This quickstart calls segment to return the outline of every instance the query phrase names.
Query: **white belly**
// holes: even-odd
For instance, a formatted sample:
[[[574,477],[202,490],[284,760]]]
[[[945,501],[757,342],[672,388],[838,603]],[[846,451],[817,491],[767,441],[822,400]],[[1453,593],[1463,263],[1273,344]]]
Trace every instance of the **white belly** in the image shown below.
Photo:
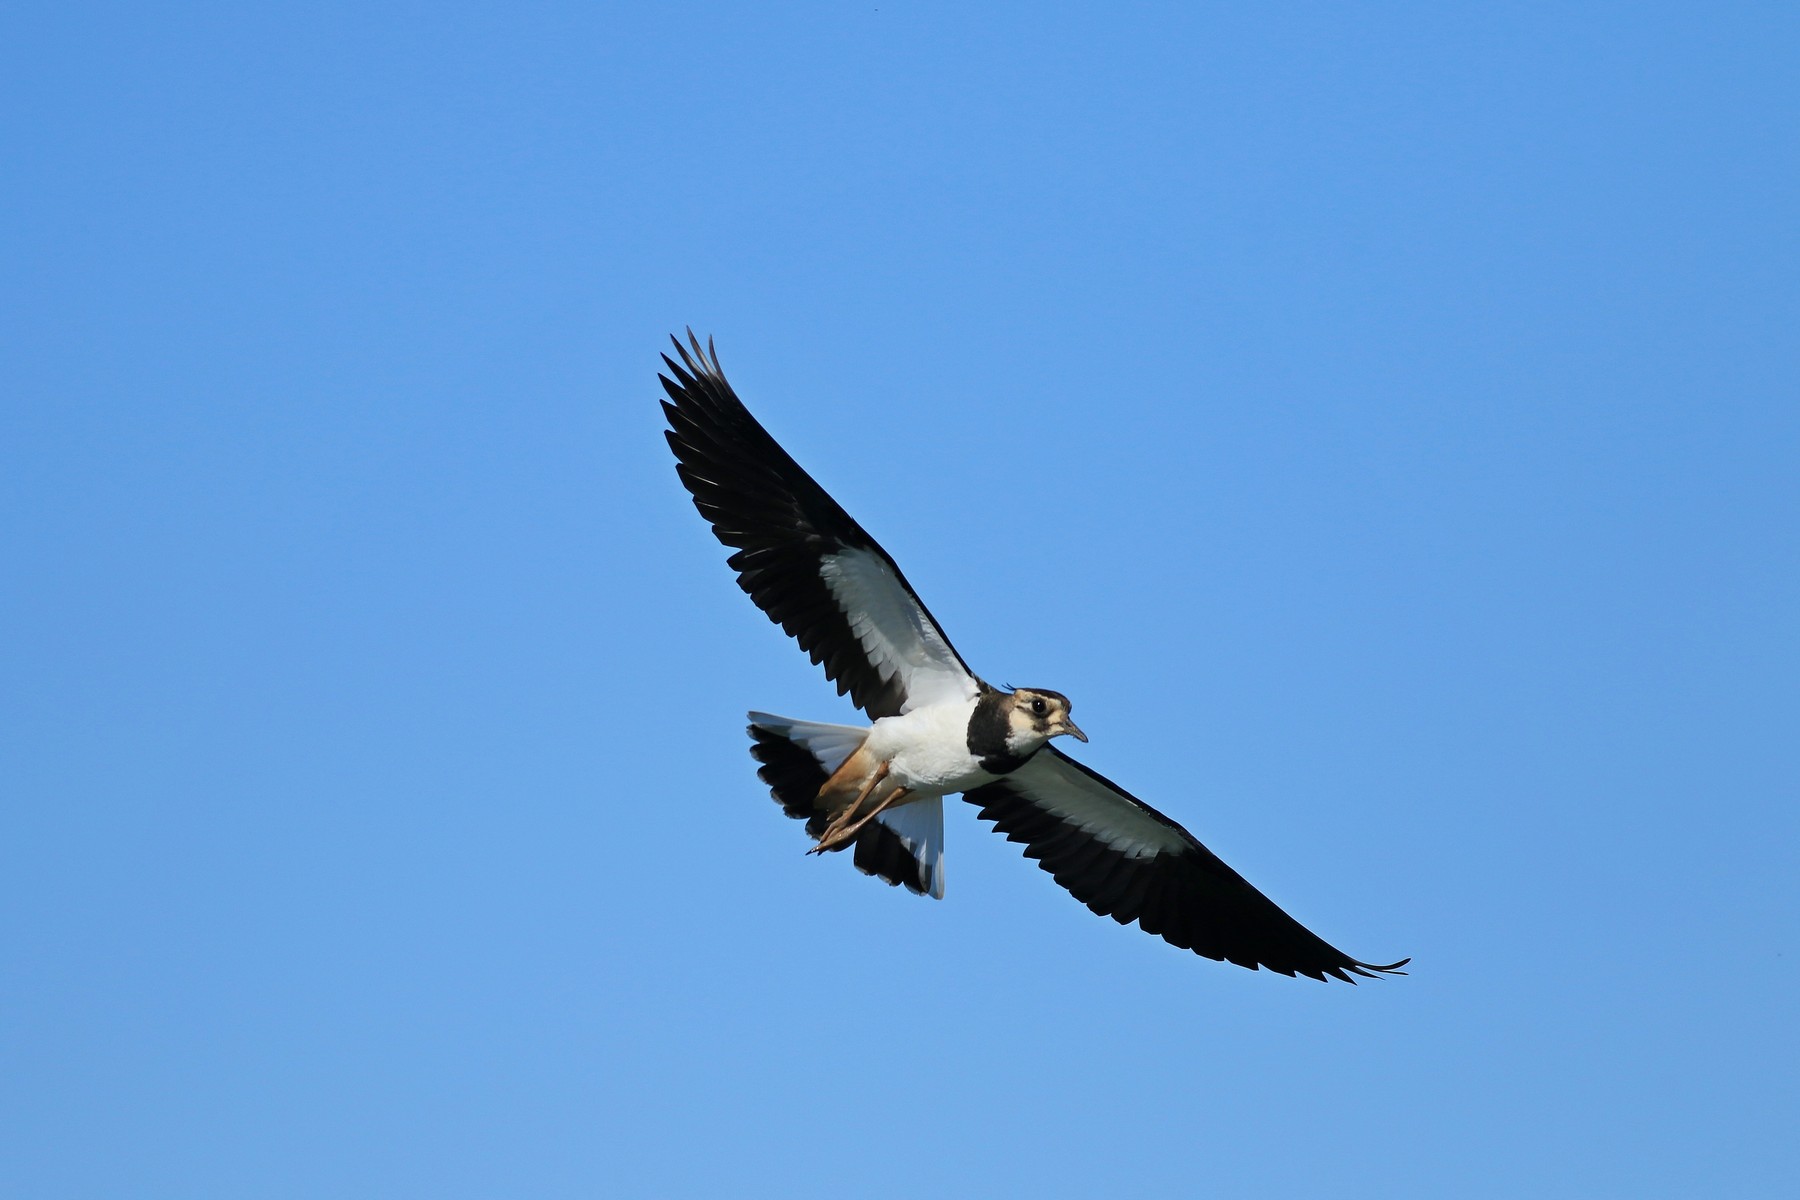
[[[922,795],[940,795],[967,790],[991,782],[997,777],[981,769],[967,746],[967,731],[975,700],[959,700],[877,720],[871,727],[866,748],[880,760],[890,763],[890,775],[901,785]]]

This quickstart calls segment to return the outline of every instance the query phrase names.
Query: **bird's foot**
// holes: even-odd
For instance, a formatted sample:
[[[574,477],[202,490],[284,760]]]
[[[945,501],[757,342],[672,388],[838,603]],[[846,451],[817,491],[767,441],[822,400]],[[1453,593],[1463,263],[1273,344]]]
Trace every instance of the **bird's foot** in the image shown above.
[[[820,837],[819,841],[805,852],[808,855],[820,854],[841,849],[853,840],[859,826],[853,829],[834,832],[829,830]]]

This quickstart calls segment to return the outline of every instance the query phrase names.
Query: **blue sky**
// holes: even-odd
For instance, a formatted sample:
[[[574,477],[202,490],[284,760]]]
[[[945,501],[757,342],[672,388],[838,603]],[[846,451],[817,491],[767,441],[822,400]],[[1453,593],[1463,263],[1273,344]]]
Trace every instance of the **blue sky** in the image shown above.
[[[5,20],[0,343],[0,699],[0,1192],[35,1197],[945,1195],[1782,1195],[1796,1173],[1800,666],[1800,168],[1792,6],[951,6],[877,6],[17,5]],[[739,592],[670,468],[653,376],[671,330],[708,333],[751,408],[900,561],[972,665],[991,679],[1064,690],[1093,741],[1079,756],[1165,810],[1323,936],[1364,959],[1415,956],[1413,975],[1350,989],[1223,967],[1089,915],[958,805],[940,904],[811,858],[751,772],[744,710],[847,720],[850,709]]]

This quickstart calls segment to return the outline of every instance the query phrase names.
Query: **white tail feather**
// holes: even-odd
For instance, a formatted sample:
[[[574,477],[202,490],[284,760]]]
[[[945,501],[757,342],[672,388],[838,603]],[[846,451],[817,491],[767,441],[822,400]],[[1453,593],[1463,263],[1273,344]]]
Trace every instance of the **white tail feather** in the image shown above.
[[[944,893],[943,849],[944,841],[942,797],[933,797],[884,810],[875,819],[887,827],[898,837],[905,848],[924,869],[928,883],[927,894],[940,900]]]

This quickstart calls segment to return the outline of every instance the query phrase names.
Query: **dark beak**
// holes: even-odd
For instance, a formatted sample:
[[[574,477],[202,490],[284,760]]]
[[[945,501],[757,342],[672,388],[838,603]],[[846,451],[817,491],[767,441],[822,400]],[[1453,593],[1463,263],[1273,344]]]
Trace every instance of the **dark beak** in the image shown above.
[[[1086,744],[1089,739],[1085,733],[1069,719],[1065,717],[1059,722],[1059,726],[1053,736],[1066,734]]]

